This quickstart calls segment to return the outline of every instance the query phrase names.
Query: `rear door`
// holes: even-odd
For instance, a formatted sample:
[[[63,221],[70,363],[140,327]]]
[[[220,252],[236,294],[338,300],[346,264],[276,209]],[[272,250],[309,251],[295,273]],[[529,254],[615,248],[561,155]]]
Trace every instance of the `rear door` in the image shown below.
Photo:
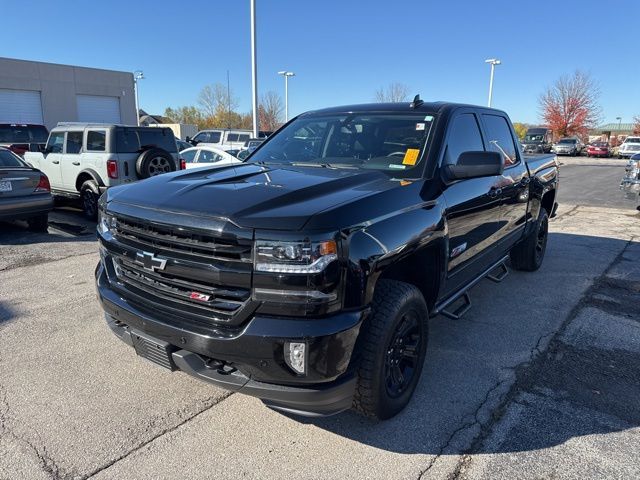
[[[77,192],[76,183],[79,173],[83,170],[82,158],[83,130],[77,131],[68,131],[66,134],[64,154],[61,161],[62,188],[66,191],[71,192]]]
[[[499,195],[501,199],[500,218],[498,225],[497,239],[502,252],[509,250],[521,236],[526,222],[527,208],[529,197],[529,175],[528,170],[519,150],[516,145],[514,133],[507,118],[498,114],[483,113],[481,116],[485,134],[485,139],[489,149],[502,154],[504,165],[504,171],[499,180]]]
[[[447,206],[445,214],[449,231],[447,280],[445,286],[445,297],[454,292],[474,278],[495,261],[492,248],[497,234],[500,215],[500,198],[498,192],[501,177],[495,176],[456,181],[448,185],[443,193]],[[473,110],[465,109],[458,111],[452,119],[448,128],[444,154],[442,160],[442,164],[454,164],[460,154],[466,151],[485,151],[485,147],[477,116]]]
[[[65,137],[65,132],[52,132],[49,137],[44,154],[44,158],[40,163],[39,168],[46,174],[49,179],[52,189],[62,190],[63,185],[62,181],[61,164],[63,153]]]

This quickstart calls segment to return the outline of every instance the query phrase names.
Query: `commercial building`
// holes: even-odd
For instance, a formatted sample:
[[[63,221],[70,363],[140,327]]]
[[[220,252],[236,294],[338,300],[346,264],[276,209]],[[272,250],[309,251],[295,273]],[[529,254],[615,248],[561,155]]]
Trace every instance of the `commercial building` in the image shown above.
[[[135,125],[137,121],[133,74],[129,72],[124,72],[4,58],[0,58],[0,123],[27,123],[44,124],[50,129],[60,121],[99,122],[128,124]]]

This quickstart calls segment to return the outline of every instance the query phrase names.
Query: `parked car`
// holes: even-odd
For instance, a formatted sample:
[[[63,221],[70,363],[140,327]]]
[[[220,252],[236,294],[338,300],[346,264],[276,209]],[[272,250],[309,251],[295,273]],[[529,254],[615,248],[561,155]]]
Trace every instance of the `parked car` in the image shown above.
[[[609,157],[610,155],[609,142],[592,142],[587,148],[587,157]]]
[[[457,320],[470,308],[469,289],[486,276],[498,283],[507,273],[507,258],[516,270],[536,271],[542,264],[547,243],[548,221],[555,214],[558,173],[556,155],[521,156],[509,117],[500,110],[447,103],[423,103],[417,98],[410,104],[351,105],[310,112],[296,117],[266,141],[244,164],[172,173],[110,191],[101,197],[98,233],[102,255],[96,274],[98,296],[112,331],[140,355],[170,370],[178,369],[225,388],[256,396],[273,408],[304,415],[330,415],[352,407],[367,416],[383,419],[394,416],[408,404],[418,382],[426,353],[429,317],[440,314]]]
[[[251,139],[252,131],[239,129],[232,130],[226,129],[212,129],[208,130],[202,130],[192,138],[187,137],[186,140],[194,146],[201,145],[207,145],[218,146],[227,149],[240,149],[244,147],[245,143]],[[260,132],[260,135],[266,137],[266,134],[271,132]]]
[[[240,160],[228,152],[218,147],[204,146],[200,146],[196,147],[192,147],[181,152],[180,153],[185,162],[185,169],[196,168],[206,166],[218,166],[241,163]]]
[[[636,202],[636,207],[640,212],[640,153],[632,156],[629,161],[625,169],[625,173],[620,186],[621,190],[625,192],[626,196]]]
[[[618,158],[629,158],[635,154],[640,153],[640,137],[636,136],[628,136],[620,146],[618,150]]]
[[[529,128],[526,132],[522,146],[525,153],[550,153],[552,148],[552,132],[550,129],[537,127],[535,128]]]
[[[17,220],[27,220],[30,229],[37,231],[46,231],[48,224],[48,213],[53,207],[53,200],[51,195],[49,181],[46,175],[25,163],[22,159],[7,148],[0,147],[0,221]]]
[[[185,141],[184,141],[177,138],[175,139],[178,151],[180,152],[188,148],[191,148],[192,146],[191,144]]]
[[[584,145],[578,138],[575,138],[566,138],[560,139],[558,143],[553,146],[552,151],[558,155],[566,155],[575,156],[580,155]]]
[[[244,149],[249,150],[247,151],[252,152],[259,146],[263,143],[265,139],[256,139],[252,138],[252,139],[247,140],[244,145]]]
[[[52,193],[56,196],[75,198],[80,199],[84,213],[89,218],[95,218],[97,214],[97,199],[109,187],[128,183],[181,169],[181,164],[173,132],[168,128],[137,127],[109,124],[93,124],[69,122],[60,124],[51,131],[44,152],[26,152],[25,159],[28,163],[44,172],[50,180]]]
[[[41,151],[47,141],[48,131],[45,126],[36,124],[0,124],[0,146],[8,148],[15,153],[21,156],[28,151]]]

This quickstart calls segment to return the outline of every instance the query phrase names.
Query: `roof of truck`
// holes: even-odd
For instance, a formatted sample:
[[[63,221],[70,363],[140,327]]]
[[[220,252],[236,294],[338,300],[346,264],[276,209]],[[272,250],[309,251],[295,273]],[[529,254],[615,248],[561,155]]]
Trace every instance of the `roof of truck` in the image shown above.
[[[462,107],[487,110],[503,111],[482,106],[449,102],[438,101],[436,102],[423,102],[416,106],[413,106],[413,102],[375,103],[359,104],[338,106],[315,110],[307,112],[301,115],[310,115],[336,113],[361,112],[418,112],[439,113],[446,110],[451,110]]]

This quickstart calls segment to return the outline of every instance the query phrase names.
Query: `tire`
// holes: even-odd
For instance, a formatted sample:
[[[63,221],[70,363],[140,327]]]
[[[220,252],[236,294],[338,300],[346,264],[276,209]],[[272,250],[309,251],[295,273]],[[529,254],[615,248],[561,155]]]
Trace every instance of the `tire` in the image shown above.
[[[428,336],[428,310],[421,292],[414,286],[403,282],[388,280],[379,280],[373,300],[372,311],[358,345],[357,384],[354,396],[353,408],[365,416],[382,420],[390,418],[400,412],[410,401],[420,377],[426,352]],[[412,348],[406,348],[412,343]]]
[[[166,150],[158,148],[152,148],[140,154],[140,155],[136,161],[136,170],[137,176],[141,179],[145,179],[164,173],[172,172],[176,171],[176,164],[174,159]]]
[[[97,219],[98,209],[98,200],[100,195],[97,183],[93,180],[87,180],[82,185],[80,190],[81,204],[84,216],[88,219],[95,221]]]
[[[512,267],[517,270],[528,271],[535,271],[539,269],[542,264],[546,250],[548,235],[548,212],[543,208],[538,219],[534,230],[521,242],[512,248],[510,255]]]
[[[27,219],[28,226],[29,230],[37,232],[48,232],[48,214],[44,214],[33,217]]]

